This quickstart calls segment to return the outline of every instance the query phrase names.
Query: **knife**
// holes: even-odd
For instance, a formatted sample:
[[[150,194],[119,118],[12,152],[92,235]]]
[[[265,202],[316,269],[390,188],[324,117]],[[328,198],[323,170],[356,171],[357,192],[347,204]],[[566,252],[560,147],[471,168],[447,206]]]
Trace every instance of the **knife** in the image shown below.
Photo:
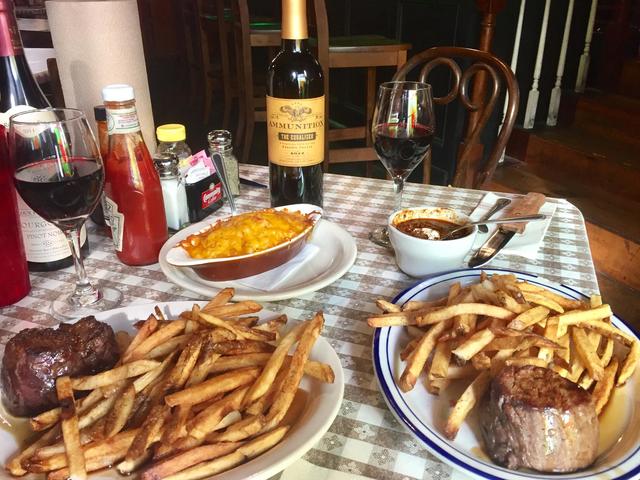
[[[489,262],[511,239],[517,233],[523,233],[527,225],[522,223],[517,224],[513,224],[502,224],[487,240],[470,259],[468,266],[471,268],[479,267]],[[526,195],[515,200],[505,209],[503,214],[505,217],[529,215],[536,214],[545,203],[545,196],[539,193],[530,192]]]

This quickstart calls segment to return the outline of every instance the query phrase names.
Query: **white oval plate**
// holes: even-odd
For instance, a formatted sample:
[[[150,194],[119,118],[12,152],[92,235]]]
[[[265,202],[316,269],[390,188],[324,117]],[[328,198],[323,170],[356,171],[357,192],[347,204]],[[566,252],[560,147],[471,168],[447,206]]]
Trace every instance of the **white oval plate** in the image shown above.
[[[206,220],[184,229],[183,231],[179,232],[180,240],[175,236],[168,240],[174,241],[174,245],[167,253],[165,257],[167,263],[177,267],[186,267],[224,262],[241,259],[255,255],[261,255],[294,243],[301,237],[308,235],[310,231],[314,230],[322,215],[322,209],[312,204],[296,204],[280,207],[276,207],[275,210],[287,210],[304,214],[310,214],[313,223],[297,236],[288,241],[265,250],[251,254],[242,255],[234,257],[229,257],[206,259],[197,259],[193,258],[181,247],[176,245],[187,236],[207,230],[212,226],[218,223],[229,219],[232,216],[223,217],[213,220]],[[183,237],[182,233],[189,231],[188,235]]]
[[[310,356],[311,359],[329,364],[335,373],[335,380],[333,384],[326,384],[303,377],[300,388],[306,392],[306,402],[297,420],[282,441],[270,450],[248,462],[226,472],[212,477],[221,480],[266,479],[283,470],[307,452],[326,432],[335,418],[342,402],[344,387],[344,376],[339,357],[327,341],[320,336],[315,343]],[[191,308],[193,303],[197,303],[203,306],[206,302],[191,302],[185,301],[136,305],[112,310],[96,315],[96,319],[110,324],[115,331],[124,330],[133,333],[133,322],[147,318],[153,311],[155,305],[159,306],[166,315],[176,317],[180,313]],[[15,438],[6,430],[0,428],[0,464],[4,465],[8,457],[16,451],[18,447]],[[108,470],[89,475],[89,479],[123,479],[115,470]],[[278,315],[268,311],[260,311],[261,320]],[[0,469],[0,479],[15,479],[4,470]],[[45,478],[35,474],[22,478]]]
[[[569,474],[546,474],[530,471],[515,471],[495,465],[481,449],[482,442],[475,410],[466,419],[454,441],[449,440],[441,433],[452,401],[457,400],[465,384],[450,386],[440,397],[429,394],[421,380],[414,389],[406,393],[401,392],[393,379],[399,378],[405,364],[400,359],[400,352],[409,340],[403,328],[389,327],[375,330],[373,342],[373,357],[375,373],[387,405],[396,417],[424,447],[444,461],[472,478],[503,480],[562,479],[577,479],[594,478],[623,480],[640,477],[640,369],[636,369],[635,373],[623,387],[617,389],[600,419],[601,435],[599,455],[595,463],[588,469]],[[446,295],[451,284],[459,281],[463,286],[477,281],[481,273],[480,269],[464,269],[438,275],[424,280],[399,294],[393,301],[401,305],[410,300],[432,300]],[[535,275],[500,269],[482,269],[485,273],[513,273],[519,278],[571,298],[582,299],[587,297],[572,288],[550,282]],[[613,322],[618,328],[638,338],[638,334],[614,315]]]
[[[159,263],[163,272],[171,281],[184,288],[198,294],[210,297],[226,287],[233,287],[235,291],[234,299],[240,300],[271,301],[282,300],[300,296],[320,289],[332,283],[344,275],[354,263],[357,255],[357,248],[355,240],[346,230],[334,223],[321,219],[317,225],[309,243],[319,248],[318,253],[312,257],[278,288],[270,291],[262,291],[242,284],[241,280],[218,282],[208,281],[201,278],[190,268],[176,267],[168,263],[167,254],[178,242],[203,228],[203,222],[193,225],[182,230],[169,239],[162,248],[159,255]]]

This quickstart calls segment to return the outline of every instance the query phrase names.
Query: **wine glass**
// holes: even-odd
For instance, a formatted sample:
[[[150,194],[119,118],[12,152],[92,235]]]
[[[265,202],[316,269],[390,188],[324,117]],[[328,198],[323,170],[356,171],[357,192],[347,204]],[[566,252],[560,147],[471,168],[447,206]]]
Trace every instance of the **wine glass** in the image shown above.
[[[435,128],[435,119],[431,86],[425,83],[410,81],[394,81],[380,84],[372,124],[372,136],[375,150],[379,158],[391,177],[395,193],[394,212],[400,210],[402,205],[402,196],[405,180],[430,151]],[[389,247],[390,243],[386,226],[374,229],[369,236],[370,240],[379,245]]]
[[[73,292],[62,294],[52,302],[51,313],[59,320],[65,321],[95,314],[120,304],[122,294],[118,290],[106,287],[96,288],[89,280],[82,261],[80,247],[80,231],[87,218],[94,210],[100,201],[104,184],[104,170],[98,147],[85,116],[81,111],[72,109],[44,109],[24,112],[11,116],[9,136],[10,152],[15,167],[14,180],[18,192],[27,205],[39,215],[62,230],[68,240],[78,278]]]

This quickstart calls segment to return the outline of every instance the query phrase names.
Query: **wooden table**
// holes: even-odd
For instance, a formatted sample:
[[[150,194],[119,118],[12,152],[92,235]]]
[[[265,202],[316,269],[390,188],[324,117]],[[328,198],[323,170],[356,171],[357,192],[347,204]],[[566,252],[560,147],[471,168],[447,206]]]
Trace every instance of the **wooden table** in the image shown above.
[[[301,459],[280,475],[284,479],[332,479],[366,477],[392,480],[465,478],[424,450],[395,419],[386,406],[374,377],[371,356],[372,332],[364,319],[375,310],[374,300],[380,297],[389,299],[417,281],[399,271],[390,252],[371,243],[367,237],[372,228],[384,224],[393,204],[392,186],[389,181],[327,174],[325,178],[325,210],[327,219],[343,226],[357,240],[358,254],[355,264],[343,277],[325,288],[298,298],[265,304],[266,308],[283,312],[293,319],[305,319],[321,308],[325,314],[326,324],[323,334],[340,356],[345,374],[345,395],[339,414],[324,437]],[[579,211],[567,201],[558,199],[556,211],[535,261],[513,256],[498,255],[489,265],[534,273],[576,288],[587,294],[597,292],[598,288],[583,219]],[[156,264],[144,267],[130,267],[118,262],[110,239],[100,234],[95,227],[89,227],[91,252],[85,262],[90,277],[120,289],[124,295],[124,305],[139,303],[201,298],[169,282]],[[48,313],[49,302],[65,288],[70,288],[75,279],[75,273],[69,268],[57,272],[33,273],[31,277],[33,287],[30,295],[14,305],[0,309],[0,339],[3,345],[12,334],[28,327],[50,326],[55,323]],[[405,206],[431,205],[454,207],[470,213],[483,196],[483,192],[408,183],[405,192]],[[268,190],[244,186],[237,203],[240,211],[269,206]],[[242,165],[241,176],[267,184],[267,168]],[[228,209],[224,208],[217,214],[226,215]]]

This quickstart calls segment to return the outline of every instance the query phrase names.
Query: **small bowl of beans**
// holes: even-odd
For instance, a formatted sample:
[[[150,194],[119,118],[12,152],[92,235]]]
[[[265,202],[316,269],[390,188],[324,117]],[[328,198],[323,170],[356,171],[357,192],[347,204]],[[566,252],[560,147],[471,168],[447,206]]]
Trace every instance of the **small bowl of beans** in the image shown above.
[[[416,207],[401,210],[392,214],[388,220],[388,230],[391,243],[395,252],[396,262],[399,268],[408,275],[418,277],[461,267],[466,256],[471,251],[477,232],[477,227],[473,226],[458,231],[448,238],[448,233],[470,221],[468,216],[454,209],[437,207]]]

